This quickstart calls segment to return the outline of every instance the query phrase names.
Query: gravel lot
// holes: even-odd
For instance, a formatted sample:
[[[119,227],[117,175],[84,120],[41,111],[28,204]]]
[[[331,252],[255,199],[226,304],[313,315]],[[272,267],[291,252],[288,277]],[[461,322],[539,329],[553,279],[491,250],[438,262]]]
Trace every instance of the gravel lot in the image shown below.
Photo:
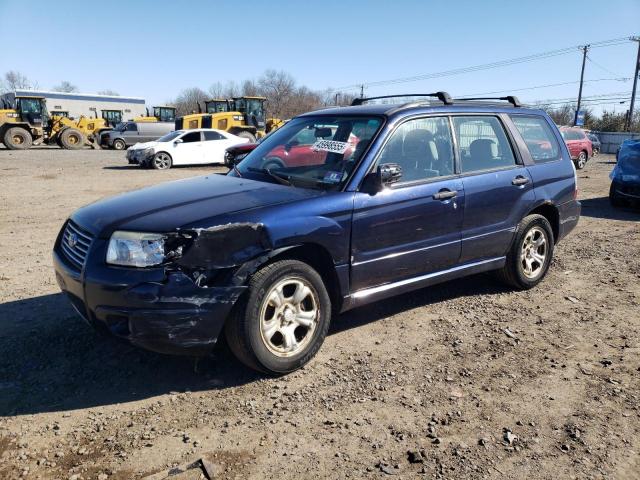
[[[79,320],[58,290],[51,266],[50,250],[62,222],[74,209],[102,197],[167,180],[206,174],[213,168],[176,168],[164,173],[128,167],[121,151],[67,151],[45,147],[22,152],[0,151],[0,478],[123,479],[145,477],[163,478],[176,466],[174,479],[204,478],[201,468],[184,469],[203,458],[216,478],[382,478],[393,474],[400,478],[640,478],[640,211],[611,209],[607,197],[613,156],[599,155],[578,176],[584,216],[576,230],[558,246],[548,278],[537,288],[527,292],[509,291],[487,274],[443,284],[361,308],[338,317],[319,355],[303,370],[282,378],[261,377],[238,364],[222,345],[211,358],[200,361],[145,352],[94,332]]]

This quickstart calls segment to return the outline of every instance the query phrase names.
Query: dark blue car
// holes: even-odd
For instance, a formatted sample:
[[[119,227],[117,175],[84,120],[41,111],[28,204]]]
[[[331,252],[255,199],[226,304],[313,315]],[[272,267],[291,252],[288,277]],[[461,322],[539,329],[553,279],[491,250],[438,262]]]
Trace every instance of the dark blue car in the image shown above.
[[[226,175],[215,174],[158,185],[97,202],[74,212],[58,234],[53,253],[57,281],[81,316],[91,324],[142,347],[165,353],[208,354],[222,333],[239,359],[254,369],[277,374],[293,371],[308,362],[319,350],[334,314],[401,293],[479,272],[492,271],[514,288],[527,289],[539,284],[549,268],[555,245],[576,226],[580,214],[574,166],[558,129],[543,111],[523,108],[513,96],[499,101],[453,100],[443,91],[406,104],[367,104],[316,111],[296,117],[266,139]]]
[[[610,188],[609,196],[612,206],[619,207],[627,204],[640,205],[640,140],[626,140],[621,146],[617,154],[617,163],[610,175],[612,182]]]

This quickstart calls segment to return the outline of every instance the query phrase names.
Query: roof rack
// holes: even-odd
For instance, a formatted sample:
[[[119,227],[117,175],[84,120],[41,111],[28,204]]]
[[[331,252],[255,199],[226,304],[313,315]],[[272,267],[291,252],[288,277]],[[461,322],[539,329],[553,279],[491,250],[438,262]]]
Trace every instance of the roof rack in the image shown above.
[[[380,96],[361,98],[354,98],[351,104],[353,106],[363,105],[366,102],[371,100],[380,99],[393,98],[416,97],[432,97],[437,98],[441,101],[446,105],[452,105],[453,101],[451,97],[448,93],[443,91],[438,92],[423,94],[413,94],[391,95]]]
[[[503,97],[481,97],[459,98],[455,99],[455,101],[465,101],[486,100],[497,100],[506,101],[510,103],[515,107],[522,107],[522,104],[516,96],[507,96]]]

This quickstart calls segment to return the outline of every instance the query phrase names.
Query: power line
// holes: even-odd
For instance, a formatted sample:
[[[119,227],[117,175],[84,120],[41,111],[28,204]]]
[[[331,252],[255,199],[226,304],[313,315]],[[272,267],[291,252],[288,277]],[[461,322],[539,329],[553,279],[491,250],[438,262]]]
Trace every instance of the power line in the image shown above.
[[[579,80],[550,84],[539,85],[533,86],[520,88],[503,90],[487,92],[475,93],[456,96],[458,98],[495,94],[507,92],[515,92],[539,89],[546,88],[569,85],[579,83]],[[625,82],[632,79],[629,77],[618,77],[616,78],[603,78],[599,79],[585,80],[584,83],[598,82],[603,81],[618,81]]]
[[[339,90],[350,90],[364,86],[367,87],[373,87],[411,82],[456,75],[524,63],[567,54],[584,47],[580,45],[525,56],[483,64],[432,73],[418,75],[393,79],[368,82],[361,84],[352,84],[330,90],[331,92]],[[630,40],[628,36],[591,43],[589,48],[601,48],[615,46],[625,44]]]
[[[596,66],[602,70],[613,75],[619,76],[617,75],[620,75],[616,73],[603,66],[596,62],[587,55],[587,57],[586,57],[588,61]]]

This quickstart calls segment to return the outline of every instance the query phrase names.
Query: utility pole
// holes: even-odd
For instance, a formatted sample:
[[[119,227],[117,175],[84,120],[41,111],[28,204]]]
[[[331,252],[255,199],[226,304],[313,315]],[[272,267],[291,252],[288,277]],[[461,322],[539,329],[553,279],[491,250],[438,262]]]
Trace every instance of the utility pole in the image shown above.
[[[338,103],[338,100],[340,93],[336,93],[335,96],[335,104],[337,107]]]
[[[636,89],[640,68],[640,37],[636,36],[629,39],[638,43],[638,51],[635,65],[635,69],[632,93],[630,103],[629,113],[627,125],[627,129],[630,133],[632,130],[633,120],[634,106],[636,93]]]
[[[585,66],[587,53],[589,49],[590,45],[586,45],[581,48],[583,52],[582,66],[581,73],[579,91],[578,95],[577,106],[574,118],[574,126],[577,124],[578,114],[580,110],[581,104],[583,85]]]
[[[364,98],[364,84],[362,84],[361,87],[360,98]]]

